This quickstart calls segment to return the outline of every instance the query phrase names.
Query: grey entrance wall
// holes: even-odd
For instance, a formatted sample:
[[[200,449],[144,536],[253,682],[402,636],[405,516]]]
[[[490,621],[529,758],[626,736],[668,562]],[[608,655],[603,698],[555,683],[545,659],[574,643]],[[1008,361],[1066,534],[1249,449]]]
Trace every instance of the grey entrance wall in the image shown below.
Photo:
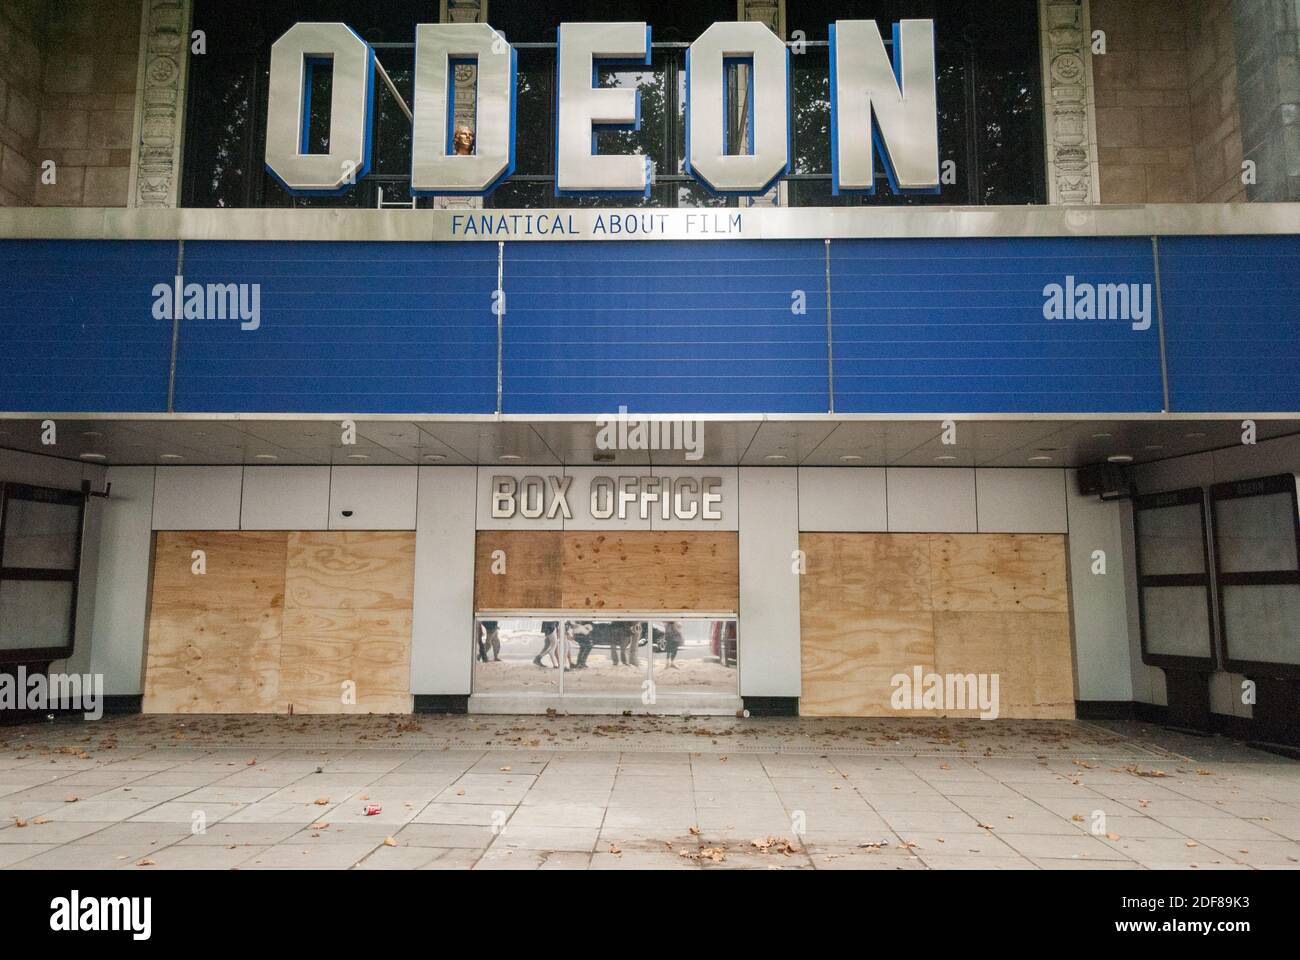
[[[1292,201],[1300,199],[1300,0],[1233,0],[1233,16],[1236,35],[1239,95],[1244,157],[1256,164],[1257,183],[1249,187],[1250,201]]]

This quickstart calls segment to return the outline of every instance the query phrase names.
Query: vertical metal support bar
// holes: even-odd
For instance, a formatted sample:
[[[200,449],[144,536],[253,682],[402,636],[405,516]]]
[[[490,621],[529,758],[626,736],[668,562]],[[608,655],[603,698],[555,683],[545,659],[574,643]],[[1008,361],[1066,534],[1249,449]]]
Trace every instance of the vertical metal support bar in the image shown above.
[[[559,696],[564,696],[564,678],[567,671],[568,645],[568,620],[559,620],[555,648],[558,656],[560,673],[559,678]]]
[[[827,358],[828,366],[828,412],[833,415],[835,411],[833,361],[833,343],[831,269],[831,241],[828,237],[825,241],[825,277],[826,311]]]
[[[1151,237],[1154,267],[1154,280],[1159,341],[1162,388],[1162,412],[1171,413],[1170,390],[1167,359],[1165,320],[1164,314],[1159,239],[1156,235]]]
[[[503,328],[505,309],[505,294],[503,285],[504,269],[504,241],[499,241],[498,248],[497,281],[495,308],[497,323],[497,376],[496,391],[497,395],[496,412],[499,415],[503,413]]]
[[[174,413],[175,388],[180,324],[182,311],[185,240],[179,239],[178,246],[173,303],[173,325],[169,368],[166,413]]]

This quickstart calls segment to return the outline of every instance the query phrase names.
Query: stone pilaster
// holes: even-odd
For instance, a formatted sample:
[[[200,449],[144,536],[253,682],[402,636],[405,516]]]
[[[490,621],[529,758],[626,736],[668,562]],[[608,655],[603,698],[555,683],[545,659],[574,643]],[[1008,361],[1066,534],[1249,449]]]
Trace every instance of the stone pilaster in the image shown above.
[[[140,64],[129,204],[136,207],[169,208],[178,206],[181,158],[192,9],[191,0],[143,0]]]
[[[1040,27],[1042,39],[1043,80],[1049,203],[1065,205],[1085,205],[1099,203],[1099,171],[1091,56],[1091,31],[1087,0],[1040,0]]]
[[[782,39],[786,39],[786,0],[737,0],[738,8],[738,20],[762,22]],[[741,199],[742,206],[759,207],[774,207],[787,205],[787,184],[783,181],[762,196]]]

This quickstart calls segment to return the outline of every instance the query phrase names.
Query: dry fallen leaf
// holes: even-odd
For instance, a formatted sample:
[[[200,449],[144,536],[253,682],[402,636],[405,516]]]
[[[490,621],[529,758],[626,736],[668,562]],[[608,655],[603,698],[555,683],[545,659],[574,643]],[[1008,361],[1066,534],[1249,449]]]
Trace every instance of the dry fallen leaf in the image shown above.
[[[399,845],[396,839],[390,836],[386,838],[383,842],[384,845],[390,847],[395,847]]]
[[[1106,836],[1108,840],[1114,841],[1118,841],[1121,837],[1119,835],[1112,833],[1108,833]]]
[[[319,805],[321,806],[328,805],[330,801],[328,798],[319,798],[314,801],[314,805]]]
[[[79,799],[76,795],[70,794],[65,799],[64,803],[74,803],[79,801]]]
[[[150,866],[157,865],[155,861],[151,859],[143,859],[135,864],[138,866]]]
[[[616,844],[610,843],[608,853],[616,855],[620,855],[622,851]]]
[[[27,826],[28,824],[26,820],[18,816],[15,820],[15,827],[22,828]]]

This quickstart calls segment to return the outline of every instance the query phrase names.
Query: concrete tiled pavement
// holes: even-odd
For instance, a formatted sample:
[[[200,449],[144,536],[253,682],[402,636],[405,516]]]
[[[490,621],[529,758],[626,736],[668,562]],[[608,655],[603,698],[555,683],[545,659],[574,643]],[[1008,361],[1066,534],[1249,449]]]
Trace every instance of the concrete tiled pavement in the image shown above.
[[[0,727],[0,869],[81,868],[126,869],[557,869],[700,868],[935,869],[1253,869],[1300,868],[1300,763],[1218,739],[1195,739],[1150,727],[1075,722],[521,717],[148,717]],[[376,817],[363,813],[370,802],[383,807]]]

